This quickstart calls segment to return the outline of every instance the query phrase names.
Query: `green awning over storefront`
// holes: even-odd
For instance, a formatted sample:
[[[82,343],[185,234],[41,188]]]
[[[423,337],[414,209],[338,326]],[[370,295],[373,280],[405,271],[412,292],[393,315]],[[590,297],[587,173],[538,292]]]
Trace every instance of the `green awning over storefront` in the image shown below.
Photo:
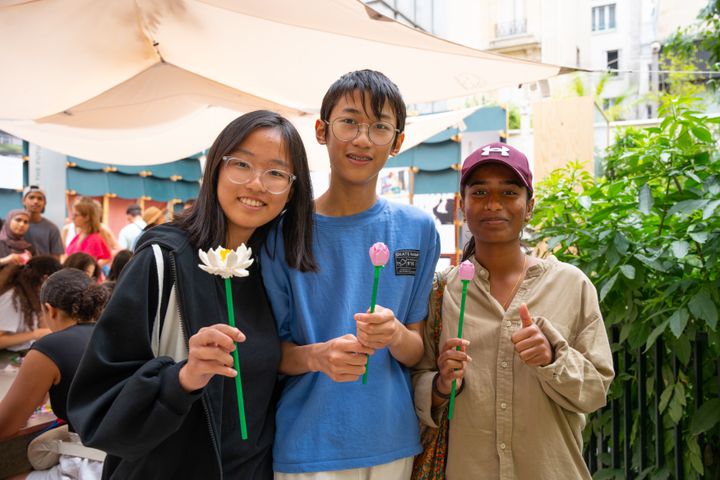
[[[136,166],[128,165],[115,165],[89,161],[68,156],[66,160],[76,168],[93,171],[112,171],[128,175],[136,175],[142,172],[148,172],[148,174],[159,178],[170,179],[174,177],[179,177],[186,181],[198,181],[202,175],[199,159],[195,158],[188,158],[164,164]]]
[[[416,167],[421,170],[436,171],[446,169],[457,163],[460,156],[460,144],[451,140],[441,141],[443,142],[431,143],[423,143],[388,160],[385,168],[398,167]]]
[[[166,202],[175,199],[183,201],[197,196],[199,189],[199,180],[202,175],[199,159],[195,158],[189,158],[165,164],[138,166],[116,166],[69,157],[67,162],[71,165],[67,169],[67,188],[81,195],[100,196],[111,194],[120,198],[133,199],[148,197],[154,200]]]
[[[183,201],[197,196],[199,189],[199,182],[173,181],[151,177],[142,177],[135,175],[128,175],[111,172],[85,170],[78,168],[68,168],[67,173],[67,189],[75,192],[80,195],[93,196],[102,196],[106,194],[112,194],[120,198],[135,199],[142,197],[149,197],[154,200],[166,202],[173,199],[177,199]]]
[[[16,190],[0,188],[0,212],[4,212],[6,213],[14,209],[23,208],[22,203],[22,196],[21,192],[17,192]],[[3,216],[2,221],[6,220]]]
[[[109,193],[113,194],[121,198],[130,199],[136,199],[145,195],[143,185],[142,177],[135,175],[134,176],[116,173],[107,173],[109,188]]]
[[[414,186],[413,190],[414,194],[454,193],[458,190],[459,180],[459,172],[453,169],[446,169],[438,171],[420,171],[415,174],[414,179]]]
[[[74,191],[81,195],[90,196],[102,196],[110,192],[110,190],[106,172],[86,170],[79,168],[67,168],[66,173],[67,182],[66,189]]]

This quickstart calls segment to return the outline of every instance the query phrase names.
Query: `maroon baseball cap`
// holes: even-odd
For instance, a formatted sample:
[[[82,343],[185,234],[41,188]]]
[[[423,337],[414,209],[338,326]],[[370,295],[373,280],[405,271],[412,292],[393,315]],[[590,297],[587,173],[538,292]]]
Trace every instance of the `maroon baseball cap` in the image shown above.
[[[527,158],[523,153],[511,146],[504,143],[496,142],[482,146],[469,155],[463,162],[460,185],[461,189],[464,189],[465,185],[470,178],[475,169],[481,166],[492,163],[505,165],[513,170],[528,190],[530,195],[533,196],[532,177]]]

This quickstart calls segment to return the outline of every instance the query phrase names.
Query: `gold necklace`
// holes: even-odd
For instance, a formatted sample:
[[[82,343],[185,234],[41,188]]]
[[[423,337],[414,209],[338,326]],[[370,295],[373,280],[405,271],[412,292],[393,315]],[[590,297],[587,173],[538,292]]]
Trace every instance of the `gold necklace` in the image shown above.
[[[525,271],[527,260],[527,255],[523,254],[523,264],[522,269],[514,286],[507,300],[503,305],[504,310],[506,310],[514,297],[519,286],[521,282],[525,275]]]

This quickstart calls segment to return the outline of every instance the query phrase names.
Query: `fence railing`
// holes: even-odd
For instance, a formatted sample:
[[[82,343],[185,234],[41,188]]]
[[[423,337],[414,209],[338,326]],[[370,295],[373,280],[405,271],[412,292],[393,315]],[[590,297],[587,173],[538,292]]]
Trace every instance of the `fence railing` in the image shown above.
[[[495,37],[499,38],[523,34],[527,32],[527,20],[523,18],[511,21],[498,23],[495,24]]]
[[[651,350],[644,352],[644,346],[633,352],[619,344],[619,329],[613,326],[611,333],[616,382],[622,382],[621,395],[616,394],[603,409],[589,416],[584,457],[589,469],[596,477],[633,479],[640,478],[657,478],[651,474],[665,473],[659,477],[680,480],[687,478],[685,460],[686,440],[684,434],[688,427],[685,415],[678,423],[668,422],[661,412],[669,404],[663,394],[670,371],[677,383],[680,374],[681,361],[676,352],[670,351],[659,337]],[[705,383],[717,381],[717,386],[712,386],[711,396],[717,399],[720,394],[720,359],[703,363],[707,348],[707,336],[699,335],[697,340],[691,343],[690,365],[686,365],[691,373],[686,380],[688,391],[692,391],[693,405],[686,405],[685,410],[693,414],[709,399],[704,388]],[[719,445],[706,445],[706,435],[711,435],[713,444],[718,442],[718,424],[714,429],[699,436],[698,441],[700,457],[704,467],[704,474],[695,478],[713,479],[720,478],[720,459],[718,455]]]

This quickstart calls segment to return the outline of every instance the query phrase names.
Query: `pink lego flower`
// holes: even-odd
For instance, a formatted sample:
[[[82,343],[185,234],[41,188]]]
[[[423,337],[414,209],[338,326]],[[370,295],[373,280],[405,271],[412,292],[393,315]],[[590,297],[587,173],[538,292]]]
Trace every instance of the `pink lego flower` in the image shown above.
[[[370,248],[369,253],[372,264],[377,267],[380,266],[384,266],[387,262],[389,258],[389,250],[387,246],[381,242],[376,243]]]
[[[25,264],[30,260],[31,256],[31,254],[26,250],[22,252],[24,253],[19,254],[20,260],[20,264]]]
[[[461,263],[459,267],[459,275],[461,280],[472,280],[475,274],[475,268],[473,263],[467,260]]]

